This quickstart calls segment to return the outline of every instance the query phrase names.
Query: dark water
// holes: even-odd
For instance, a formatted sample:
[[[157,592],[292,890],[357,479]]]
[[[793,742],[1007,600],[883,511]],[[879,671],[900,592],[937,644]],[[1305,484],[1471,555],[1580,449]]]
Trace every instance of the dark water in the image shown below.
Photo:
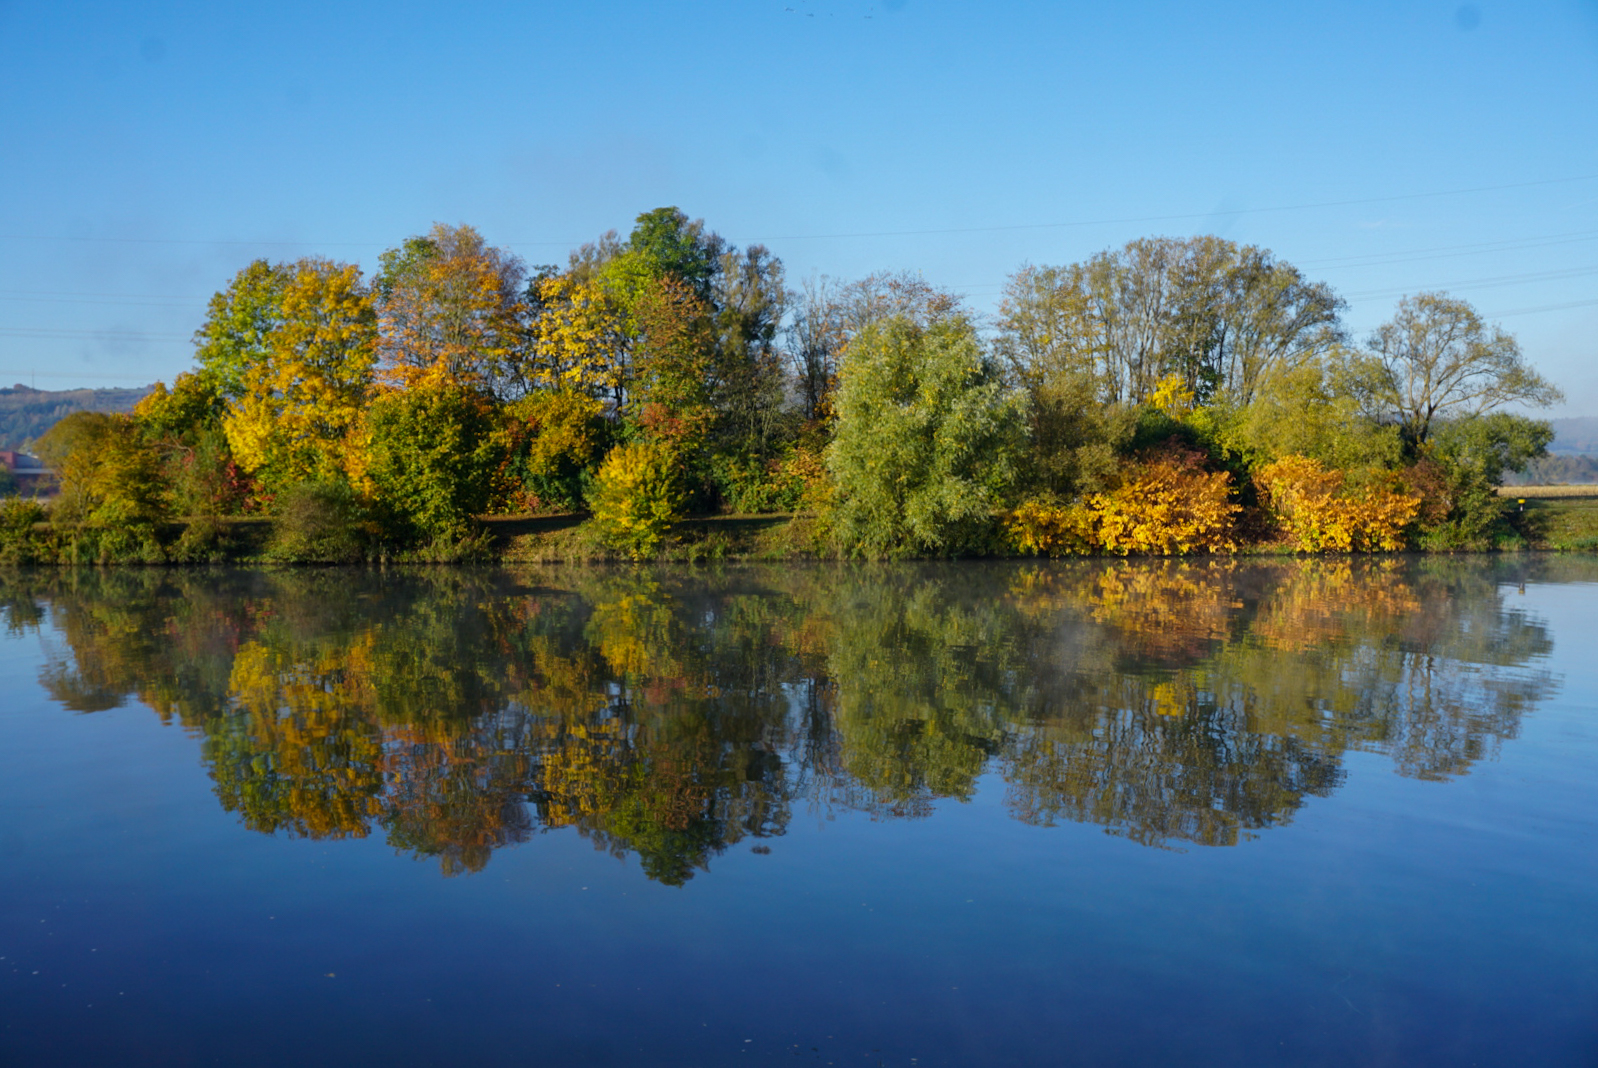
[[[79,572],[0,574],[0,1061],[8,1065],[1092,1065],[1590,1065],[1598,1054],[1598,560],[1441,558],[1383,563],[749,568],[718,571]]]

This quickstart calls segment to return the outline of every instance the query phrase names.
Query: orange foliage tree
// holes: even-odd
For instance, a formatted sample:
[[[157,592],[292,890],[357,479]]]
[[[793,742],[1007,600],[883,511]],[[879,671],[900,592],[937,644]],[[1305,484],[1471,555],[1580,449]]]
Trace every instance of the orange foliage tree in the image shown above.
[[[485,388],[501,395],[516,395],[528,386],[526,306],[523,289],[527,270],[518,257],[487,244],[473,227],[435,224],[428,236],[411,238],[400,248],[385,253],[374,287],[379,297],[380,321],[379,355],[384,382],[400,388],[449,385]]]

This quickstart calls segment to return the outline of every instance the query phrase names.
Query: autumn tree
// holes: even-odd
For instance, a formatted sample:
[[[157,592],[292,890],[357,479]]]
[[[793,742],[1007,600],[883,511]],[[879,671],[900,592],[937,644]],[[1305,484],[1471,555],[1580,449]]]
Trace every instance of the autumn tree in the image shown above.
[[[610,424],[603,418],[603,405],[595,396],[576,390],[537,390],[506,407],[502,414],[506,458],[498,498],[514,510],[579,510],[583,505],[586,480],[601,458],[611,438]]]
[[[160,457],[168,511],[181,516],[214,516],[238,513],[251,503],[253,483],[235,461],[223,429],[223,417],[228,407],[217,375],[207,369],[178,375],[170,388],[160,381],[138,404],[134,413],[139,432]]]
[[[86,411],[68,414],[41,437],[35,446],[40,459],[58,475],[62,489],[51,514],[55,519],[104,526],[147,524],[162,514],[162,493],[159,456],[142,437],[133,419],[127,415]]]
[[[378,354],[383,381],[401,388],[422,385],[484,388],[503,398],[518,396],[531,385],[527,356],[525,265],[517,256],[487,244],[473,227],[436,224],[426,237],[412,237],[399,247],[384,253],[373,287],[379,314]]]
[[[530,376],[540,389],[579,392],[620,404],[631,370],[624,345],[624,322],[617,304],[599,281],[571,272],[537,279],[533,285],[536,309],[530,331],[531,368]]]
[[[264,356],[244,369],[241,395],[231,402],[222,424],[229,444],[241,467],[260,479],[268,491],[313,478],[344,478],[359,474],[364,452],[352,437],[369,398],[376,359],[377,317],[372,298],[355,265],[310,258],[292,265],[293,276],[284,286],[280,306],[281,320],[266,337]]]

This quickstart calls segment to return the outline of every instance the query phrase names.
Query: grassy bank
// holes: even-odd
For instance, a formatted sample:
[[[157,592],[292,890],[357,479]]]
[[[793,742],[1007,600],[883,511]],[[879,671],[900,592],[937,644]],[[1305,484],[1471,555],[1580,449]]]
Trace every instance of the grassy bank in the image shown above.
[[[1524,523],[1534,548],[1561,551],[1598,551],[1598,495],[1525,498]]]
[[[174,565],[217,564],[268,565],[373,562],[400,563],[499,562],[529,564],[624,562],[629,556],[603,543],[594,524],[581,514],[486,517],[477,534],[454,543],[407,547],[386,545],[372,533],[355,526],[312,532],[288,532],[268,517],[198,518],[119,528],[36,522],[0,529],[0,565]],[[728,560],[778,561],[836,557],[815,517],[803,514],[702,515],[679,522],[650,560],[688,562]],[[1525,538],[1517,547],[1564,552],[1598,552],[1598,496],[1526,496],[1513,519]],[[1262,544],[1241,547],[1240,555],[1295,555],[1286,545]]]

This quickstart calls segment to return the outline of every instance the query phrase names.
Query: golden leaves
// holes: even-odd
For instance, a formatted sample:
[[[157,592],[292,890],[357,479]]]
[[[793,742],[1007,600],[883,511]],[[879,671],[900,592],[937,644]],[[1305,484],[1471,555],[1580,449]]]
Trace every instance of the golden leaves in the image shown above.
[[[622,354],[623,323],[620,309],[597,281],[580,281],[569,274],[543,279],[538,285],[538,296],[544,308],[532,326],[531,344],[535,359],[535,378],[544,387],[557,390],[593,392],[618,390],[624,382],[625,370]]]
[[[1117,554],[1183,555],[1194,551],[1227,552],[1236,549],[1230,535],[1233,518],[1241,507],[1231,500],[1232,479],[1226,471],[1207,472],[1185,457],[1166,457],[1129,466],[1119,487],[1105,493],[1094,493],[1082,502],[1059,505],[1036,499],[1026,501],[1008,515],[1005,527],[1013,545],[1021,551],[1055,556],[1102,551]]]
[[[1349,486],[1344,472],[1303,456],[1289,455],[1263,468],[1255,477],[1272,509],[1296,547],[1302,551],[1392,551],[1402,548],[1404,528],[1416,517],[1422,503],[1421,496],[1388,486],[1376,486],[1359,489]]]
[[[376,319],[372,299],[355,264],[340,265],[324,260],[305,260],[285,287],[281,304],[284,319],[267,338],[267,358],[244,369],[242,394],[223,417],[223,430],[241,468],[278,485],[348,473],[352,465],[347,435],[364,411],[375,363]]]

